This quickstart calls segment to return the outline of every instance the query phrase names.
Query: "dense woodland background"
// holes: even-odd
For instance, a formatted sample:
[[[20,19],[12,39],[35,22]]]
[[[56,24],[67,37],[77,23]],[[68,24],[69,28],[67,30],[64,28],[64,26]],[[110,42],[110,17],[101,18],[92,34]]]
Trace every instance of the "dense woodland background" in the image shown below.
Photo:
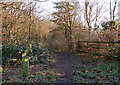
[[[64,50],[68,48],[72,49],[74,45],[74,43],[80,40],[85,41],[117,41],[118,39],[117,16],[117,12],[116,14],[117,8],[117,1],[114,1],[111,6],[111,2],[107,4],[109,5],[110,3],[110,8],[105,9],[104,7],[105,3],[101,1],[98,1],[98,3],[96,2],[54,2],[55,6],[56,7],[53,8],[57,10],[52,13],[49,13],[49,15],[41,14],[45,11],[45,7],[42,7],[41,3],[46,3],[44,2],[14,2],[0,3],[3,7],[2,22],[3,23],[2,30],[2,41],[3,45],[6,44],[19,44],[25,41],[30,39],[31,41],[40,42],[44,42],[55,49],[59,49]],[[105,15],[103,15],[107,12],[110,13]],[[110,19],[106,16],[110,15]]]

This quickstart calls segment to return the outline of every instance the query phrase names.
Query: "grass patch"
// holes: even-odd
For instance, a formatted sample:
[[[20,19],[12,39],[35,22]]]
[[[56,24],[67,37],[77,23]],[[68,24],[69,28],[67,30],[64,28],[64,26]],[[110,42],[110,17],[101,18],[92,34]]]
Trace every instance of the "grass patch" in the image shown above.
[[[120,63],[118,61],[106,60],[101,58],[97,58],[96,60],[93,58],[92,57],[89,61],[89,59],[84,59],[88,57],[81,58],[81,56],[78,57],[75,57],[75,59],[73,59],[72,67],[73,71],[73,80],[78,83],[119,83],[119,77],[118,70],[119,72],[118,66]],[[90,62],[88,63],[83,63],[85,62]]]
[[[54,82],[63,75],[57,71],[58,70],[52,69],[50,70],[38,71],[33,74],[34,75],[30,75],[27,77],[22,77],[21,73],[20,75],[17,75],[9,77],[8,78],[3,80],[3,83],[39,83],[37,82],[46,83],[50,83]]]

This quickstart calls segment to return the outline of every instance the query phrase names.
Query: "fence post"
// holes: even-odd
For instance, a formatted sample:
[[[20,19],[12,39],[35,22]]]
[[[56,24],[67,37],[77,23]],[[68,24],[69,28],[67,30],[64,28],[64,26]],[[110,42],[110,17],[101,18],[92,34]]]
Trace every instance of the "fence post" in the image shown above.
[[[25,55],[27,54],[22,54],[22,67],[23,73],[23,77],[27,77],[29,74],[29,60],[27,56]]]
[[[79,52],[80,47],[79,42],[78,40],[77,42],[77,46],[76,51]]]

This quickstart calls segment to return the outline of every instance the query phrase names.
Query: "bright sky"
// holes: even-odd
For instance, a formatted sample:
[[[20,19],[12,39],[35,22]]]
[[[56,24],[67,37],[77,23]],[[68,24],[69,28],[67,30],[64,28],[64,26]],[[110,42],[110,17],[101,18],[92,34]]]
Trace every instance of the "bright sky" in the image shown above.
[[[94,1],[100,1],[100,5],[102,5],[104,3],[105,4],[103,8],[103,10],[108,10],[106,11],[103,13],[102,11],[101,15],[102,15],[101,21],[102,20],[104,19],[105,21],[105,17],[107,21],[108,20],[110,19],[109,6],[110,1],[109,3],[110,0],[88,0],[92,2],[89,2],[92,4],[96,2]],[[48,15],[54,11],[56,10],[53,8],[55,6],[53,2],[57,2],[62,0],[49,0],[45,2],[42,2],[43,3],[41,4],[41,2],[38,2],[39,3],[38,6],[39,4],[42,5],[42,6],[41,7],[46,10],[44,12],[43,15],[47,16],[45,15]],[[81,7],[84,7],[84,1],[86,0],[81,0],[79,1],[83,3],[80,3]],[[116,11],[115,16],[118,12],[118,5],[117,3]],[[114,6],[114,2],[113,4],[114,0],[111,0],[112,3],[112,6]],[[120,0],[118,0],[116,1],[120,1]],[[100,20],[99,24],[101,22]],[[63,0],[63,1],[64,1],[65,0]],[[76,0],[74,0],[74,1],[75,1]],[[116,16],[116,18],[117,18],[117,17]]]

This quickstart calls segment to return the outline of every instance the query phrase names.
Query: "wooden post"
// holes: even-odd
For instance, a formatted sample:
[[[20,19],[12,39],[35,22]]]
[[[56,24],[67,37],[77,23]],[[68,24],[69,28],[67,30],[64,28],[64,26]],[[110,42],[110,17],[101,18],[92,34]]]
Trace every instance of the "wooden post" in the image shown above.
[[[80,42],[78,40],[77,43],[76,51],[79,52],[80,46]]]
[[[23,73],[23,77],[27,77],[29,74],[29,60],[27,56],[25,55],[27,54],[22,54],[22,65]]]

